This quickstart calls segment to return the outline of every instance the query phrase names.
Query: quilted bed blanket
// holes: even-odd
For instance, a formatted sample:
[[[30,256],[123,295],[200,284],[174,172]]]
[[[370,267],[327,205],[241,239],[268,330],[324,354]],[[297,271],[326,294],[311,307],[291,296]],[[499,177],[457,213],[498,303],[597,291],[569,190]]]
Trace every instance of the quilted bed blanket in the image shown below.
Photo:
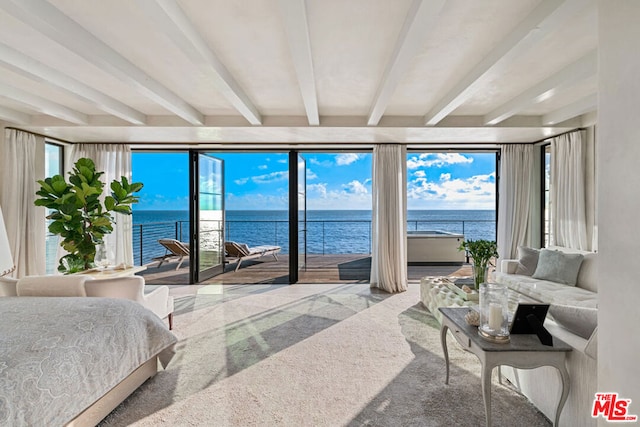
[[[122,299],[92,298],[4,297],[0,301],[0,425],[35,425],[60,426],[70,421],[148,360],[157,355],[164,366],[170,361],[177,338],[170,332],[159,318],[135,302]]]

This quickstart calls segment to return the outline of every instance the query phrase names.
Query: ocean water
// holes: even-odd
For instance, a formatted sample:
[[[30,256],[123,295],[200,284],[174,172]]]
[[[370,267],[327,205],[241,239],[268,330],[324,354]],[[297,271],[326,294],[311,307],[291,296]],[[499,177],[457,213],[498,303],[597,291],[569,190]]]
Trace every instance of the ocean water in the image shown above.
[[[307,211],[306,236],[307,254],[326,254],[371,253],[371,210],[324,210],[322,211]],[[282,247],[282,252],[287,254],[289,249],[288,230],[288,211],[270,211],[226,211],[225,240],[249,244],[249,246],[266,245],[277,245]],[[142,257],[143,263],[149,262],[153,257],[161,255],[165,251],[156,241],[161,238],[175,238],[188,242],[189,220],[188,211],[160,211],[134,210],[133,214],[134,232],[134,257],[137,264]],[[494,210],[408,210],[407,230],[436,230],[464,234],[467,239],[484,239],[495,240],[496,227]],[[300,223],[300,230],[304,230],[304,223]]]

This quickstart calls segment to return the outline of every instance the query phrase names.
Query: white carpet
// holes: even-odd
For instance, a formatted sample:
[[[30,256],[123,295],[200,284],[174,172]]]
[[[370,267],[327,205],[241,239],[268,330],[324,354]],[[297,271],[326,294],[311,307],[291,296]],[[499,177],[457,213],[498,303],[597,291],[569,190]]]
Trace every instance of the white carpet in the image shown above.
[[[180,339],[177,355],[168,367],[146,383],[102,422],[104,426],[138,425],[143,426],[171,425],[240,426],[413,426],[484,425],[484,413],[479,375],[480,365],[476,357],[461,350],[452,338],[449,347],[452,366],[450,385],[444,386],[445,370],[439,338],[439,325],[419,302],[419,285],[411,285],[406,293],[391,295],[370,290],[368,285],[278,285],[214,286],[200,288],[198,295],[178,297],[176,301],[175,332]],[[492,399],[494,425],[549,426],[549,422],[523,397],[494,381]]]

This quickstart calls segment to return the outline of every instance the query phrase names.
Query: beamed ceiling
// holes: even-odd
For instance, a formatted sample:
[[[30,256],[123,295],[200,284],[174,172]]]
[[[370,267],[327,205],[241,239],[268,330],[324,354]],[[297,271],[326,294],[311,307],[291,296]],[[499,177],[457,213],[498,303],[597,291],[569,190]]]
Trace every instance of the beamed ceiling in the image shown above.
[[[591,0],[81,0],[0,0],[0,118],[14,127],[73,142],[119,142],[173,144],[214,143],[287,143],[370,144],[376,142],[402,142],[418,144],[531,142],[595,122],[597,86],[597,7]]]

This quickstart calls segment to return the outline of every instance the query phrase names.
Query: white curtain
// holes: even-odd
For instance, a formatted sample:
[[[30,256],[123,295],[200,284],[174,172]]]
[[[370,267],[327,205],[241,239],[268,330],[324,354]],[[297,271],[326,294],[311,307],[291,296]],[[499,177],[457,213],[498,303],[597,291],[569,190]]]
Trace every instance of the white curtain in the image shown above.
[[[533,204],[535,177],[534,168],[535,156],[534,146],[530,144],[505,144],[501,148],[498,221],[497,242],[499,258],[504,259],[515,258],[518,245],[532,246],[532,237],[531,211]]]
[[[381,144],[374,147],[373,156],[372,209],[372,248],[371,287],[376,287],[391,293],[400,292],[407,290],[406,210],[406,149],[405,145],[387,144]]]
[[[9,241],[12,251],[13,260],[16,266],[13,277],[19,278],[29,275],[40,275],[45,274],[45,242],[46,224],[45,219],[46,213],[44,208],[35,206],[36,192],[39,188],[38,180],[44,179],[44,139],[35,135],[14,129],[6,129],[0,172],[1,186],[0,199]]]
[[[103,192],[103,197],[111,193],[110,184],[115,179],[119,181],[123,175],[131,182],[132,169],[131,164],[131,153],[130,146],[125,144],[78,144],[73,146],[71,158],[73,163],[82,158],[89,158],[94,161],[97,171],[105,173],[101,178],[105,185]],[[123,263],[127,265],[133,265],[132,222],[132,217],[128,215],[113,213],[115,221],[112,233],[106,236],[104,240],[110,256],[117,265]]]
[[[588,250],[589,246],[587,236],[585,190],[585,150],[581,130],[556,137],[551,140],[550,204],[551,244],[561,246],[583,250]]]

